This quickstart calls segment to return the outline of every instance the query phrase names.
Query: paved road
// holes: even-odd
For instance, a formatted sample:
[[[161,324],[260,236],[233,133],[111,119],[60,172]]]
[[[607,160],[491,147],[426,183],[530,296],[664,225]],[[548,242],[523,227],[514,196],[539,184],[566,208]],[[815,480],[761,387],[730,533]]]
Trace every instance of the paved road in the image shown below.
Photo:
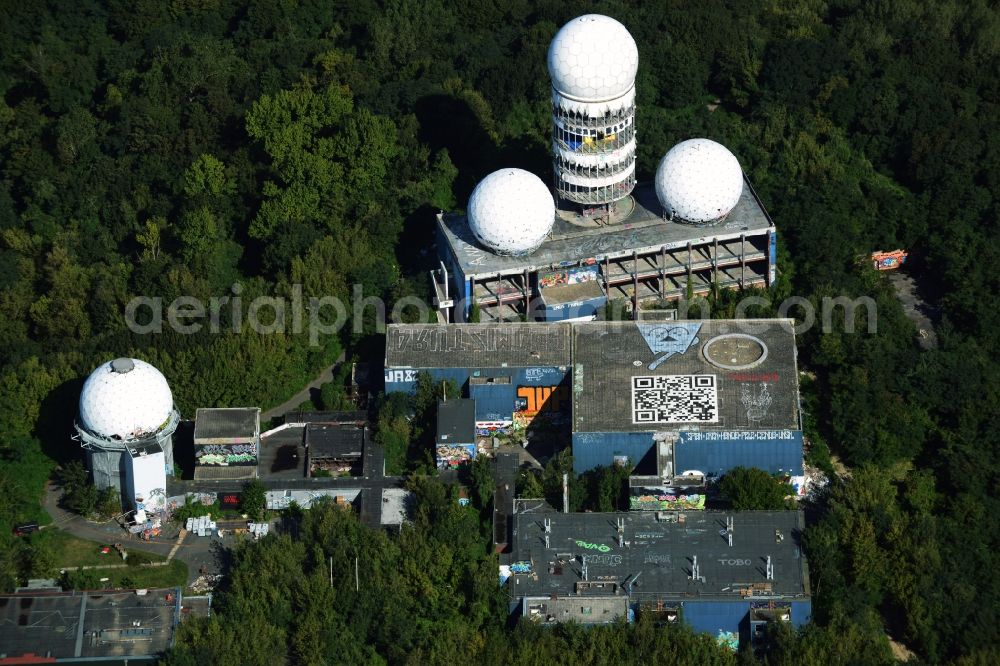
[[[125,531],[114,521],[109,521],[102,523],[91,522],[78,515],[69,512],[61,508],[58,504],[62,491],[59,485],[50,481],[47,485],[45,496],[43,501],[44,507],[53,520],[52,524],[44,527],[58,527],[79,538],[105,543],[124,542],[129,541],[129,534]],[[141,543],[140,549],[156,553],[166,557],[170,551],[174,540],[165,540]],[[131,541],[136,545],[141,542]]]
[[[317,377],[304,388],[283,403],[261,414],[261,420],[265,422],[273,418],[280,416],[297,409],[299,405],[311,398],[311,390],[318,389],[321,385],[332,381],[334,369],[341,363],[345,361],[346,355],[343,351],[333,365],[328,367]]]
[[[149,541],[141,541],[133,538],[114,521],[99,523],[89,521],[78,515],[62,509],[58,504],[62,491],[59,485],[50,481],[47,485],[43,503],[44,507],[53,520],[52,524],[42,528],[59,527],[73,536],[106,544],[118,542],[127,544],[126,548],[133,548],[168,557],[177,544],[179,528],[171,523],[165,525],[162,535]],[[199,568],[203,566],[213,572],[219,571],[220,566],[213,543],[219,538],[198,537],[189,533],[176,549],[174,556],[188,565],[188,585],[197,577]]]

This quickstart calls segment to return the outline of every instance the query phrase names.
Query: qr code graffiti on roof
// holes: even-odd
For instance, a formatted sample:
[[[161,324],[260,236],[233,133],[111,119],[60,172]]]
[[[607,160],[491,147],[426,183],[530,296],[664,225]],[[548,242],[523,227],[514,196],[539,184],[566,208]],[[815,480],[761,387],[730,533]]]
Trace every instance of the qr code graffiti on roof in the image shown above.
[[[718,421],[718,403],[716,375],[662,375],[660,376],[637,376],[632,378],[633,424],[714,423]]]

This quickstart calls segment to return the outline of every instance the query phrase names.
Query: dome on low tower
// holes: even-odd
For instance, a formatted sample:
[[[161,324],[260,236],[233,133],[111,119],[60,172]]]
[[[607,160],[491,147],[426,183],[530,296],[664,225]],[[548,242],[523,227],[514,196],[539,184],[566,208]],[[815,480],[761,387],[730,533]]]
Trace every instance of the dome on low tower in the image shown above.
[[[85,382],[79,399],[79,425],[97,437],[126,441],[143,438],[156,433],[169,423],[173,410],[173,398],[165,377],[153,366],[141,360],[128,358],[119,358],[96,367]]]
[[[666,153],[657,170],[655,182],[657,196],[667,215],[688,222],[703,223],[717,220],[728,214],[738,202],[742,194],[743,176],[739,162],[729,150],[717,142],[702,138],[695,138],[678,143]]]

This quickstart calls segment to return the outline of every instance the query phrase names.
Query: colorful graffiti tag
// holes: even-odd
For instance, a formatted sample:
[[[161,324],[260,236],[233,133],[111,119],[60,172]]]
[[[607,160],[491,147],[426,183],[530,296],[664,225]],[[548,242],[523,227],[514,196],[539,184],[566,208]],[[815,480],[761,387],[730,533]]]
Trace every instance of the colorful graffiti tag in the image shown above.
[[[574,541],[578,547],[592,550],[596,550],[602,553],[606,553],[610,551],[612,547],[602,544],[590,543],[580,540]]]
[[[515,412],[513,416],[516,428],[524,429],[529,427],[536,418],[548,421],[557,421],[566,416],[570,403],[568,387],[561,385],[556,386],[518,386],[515,401]]]
[[[257,464],[258,450],[256,444],[235,444],[233,445],[200,445],[195,447],[195,464],[201,466],[245,466]]]
[[[699,494],[678,495],[668,494],[644,495],[630,497],[630,509],[642,511],[683,510],[703,510],[705,506],[705,495]]]
[[[734,652],[737,652],[739,648],[739,637],[737,633],[733,632],[728,632],[720,630],[716,638],[717,645],[727,648]]]
[[[744,382],[769,382],[774,383],[779,381],[779,373],[775,372],[762,373],[740,372],[735,373],[731,373],[727,376],[730,380]]]
[[[568,285],[577,284],[594,281],[598,280],[598,268],[595,264],[587,267],[569,268],[565,270],[547,272],[539,274],[539,288],[545,288],[562,285]]]
[[[476,435],[480,437],[489,437],[506,435],[511,433],[513,424],[512,421],[483,421],[481,422],[476,422]]]
[[[464,464],[471,462],[476,456],[476,448],[475,444],[460,444],[456,445],[441,445],[436,448],[436,453],[437,467],[440,469],[454,469]]]
[[[581,558],[588,564],[599,564],[611,566],[619,566],[622,562],[622,556],[618,555],[608,555],[585,555]]]
[[[699,343],[698,333],[701,327],[701,323],[677,323],[665,324],[637,323],[636,325],[653,354],[663,354],[652,361],[648,366],[649,370],[654,370],[661,364],[673,356],[679,354],[684,355],[689,348]]]
[[[513,562],[510,566],[510,571],[515,574],[521,574],[530,573],[532,570],[532,565],[530,561],[519,561]]]
[[[568,392],[566,386],[518,386],[517,391],[517,411],[527,415],[537,415],[543,412],[560,412],[564,406],[568,404]]]

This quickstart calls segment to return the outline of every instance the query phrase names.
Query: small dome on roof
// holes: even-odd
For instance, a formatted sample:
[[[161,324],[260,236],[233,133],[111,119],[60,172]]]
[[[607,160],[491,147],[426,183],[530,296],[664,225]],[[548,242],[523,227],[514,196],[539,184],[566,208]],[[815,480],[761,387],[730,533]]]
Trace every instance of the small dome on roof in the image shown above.
[[[469,201],[467,218],[472,232],[485,247],[497,254],[514,256],[530,254],[542,243],[551,230],[555,217],[555,205],[551,193],[541,179],[527,171],[515,168],[506,168],[494,172],[485,177],[473,191]]]
[[[742,170],[737,159],[727,148],[712,140],[701,138],[695,138],[678,143],[666,153],[657,170],[655,181],[657,197],[667,214],[691,222],[710,222],[727,215],[737,204],[742,194],[743,182]]]

